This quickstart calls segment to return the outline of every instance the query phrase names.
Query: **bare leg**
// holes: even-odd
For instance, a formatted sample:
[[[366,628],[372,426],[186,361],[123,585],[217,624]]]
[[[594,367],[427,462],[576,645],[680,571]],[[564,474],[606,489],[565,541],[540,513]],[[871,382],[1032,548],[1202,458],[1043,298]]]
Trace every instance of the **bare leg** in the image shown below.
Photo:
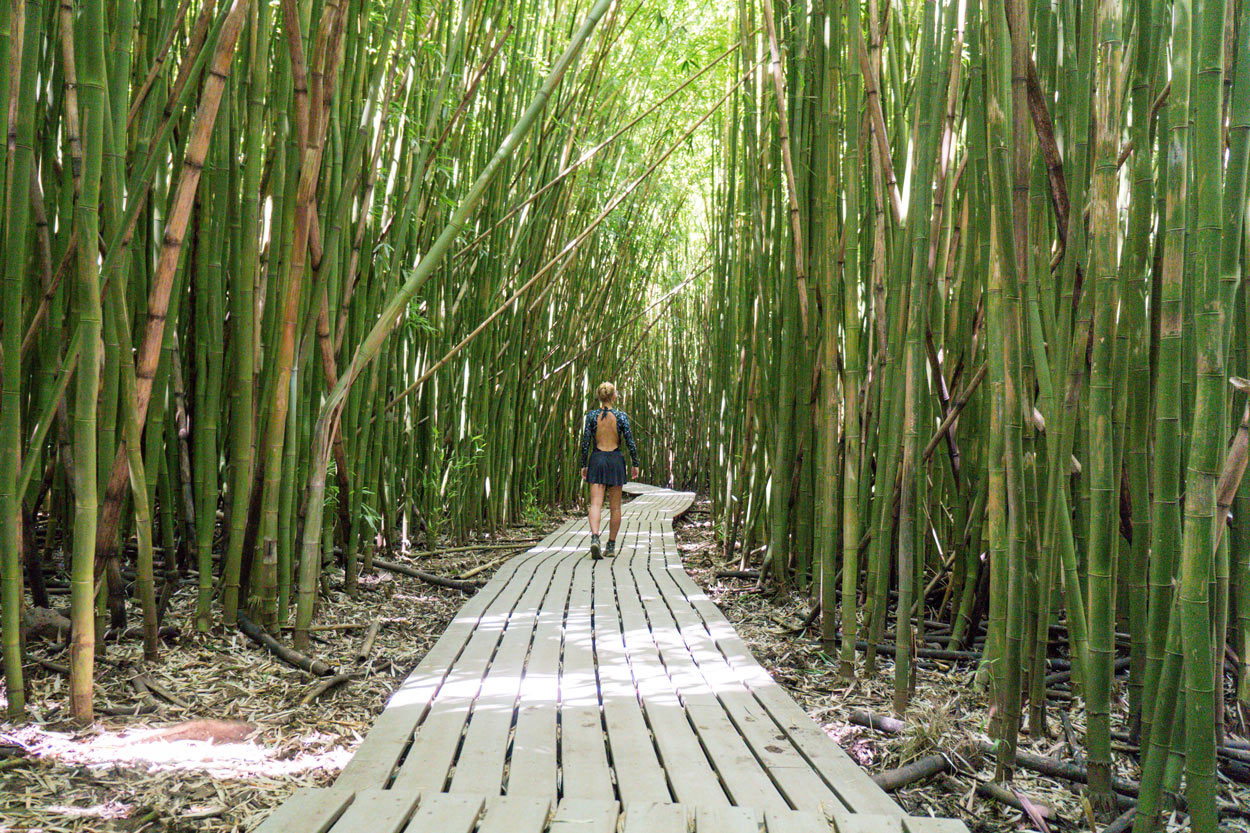
[[[590,486],[590,503],[588,512],[590,529],[593,535],[599,535],[601,524],[601,513],[604,500],[605,488],[603,484],[592,484]],[[619,524],[614,513],[613,522]],[[619,494],[615,505],[619,507]]]
[[[621,522],[622,502],[622,486],[614,486],[609,488],[610,514],[610,522],[609,541],[616,541]]]

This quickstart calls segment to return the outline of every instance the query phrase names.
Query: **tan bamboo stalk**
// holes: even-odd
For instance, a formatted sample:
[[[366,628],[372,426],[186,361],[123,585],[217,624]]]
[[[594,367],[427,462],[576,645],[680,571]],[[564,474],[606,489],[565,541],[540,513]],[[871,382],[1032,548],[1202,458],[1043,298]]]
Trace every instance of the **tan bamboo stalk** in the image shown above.
[[[143,338],[137,351],[136,372],[135,411],[139,429],[144,427],[154,379],[159,362],[170,296],[186,230],[205,162],[219,106],[227,83],[238,37],[247,19],[249,0],[234,0],[221,29],[190,131],[177,190],[172,200],[149,296]],[[117,449],[100,511],[96,548],[96,564],[103,564],[110,557],[115,544],[128,475],[126,450],[123,441]]]
[[[806,339],[808,331],[807,265],[798,194],[791,147],[789,117],[787,113],[786,85],[771,0],[760,0],[765,26],[767,30],[771,57],[771,68],[778,117],[779,145],[783,161],[792,237],[796,288],[802,332]]]

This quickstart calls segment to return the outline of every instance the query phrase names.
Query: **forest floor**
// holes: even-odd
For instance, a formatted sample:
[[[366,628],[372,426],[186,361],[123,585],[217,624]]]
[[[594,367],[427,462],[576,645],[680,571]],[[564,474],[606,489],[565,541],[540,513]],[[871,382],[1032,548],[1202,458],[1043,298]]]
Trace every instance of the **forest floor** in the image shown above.
[[[185,705],[157,699],[155,711],[137,716],[98,715],[96,725],[84,730],[67,720],[68,679],[56,671],[31,667],[30,722],[22,726],[0,723],[0,833],[59,833],[63,831],[177,833],[240,833],[254,828],[299,786],[329,786],[395,690],[435,642],[469,596],[404,576],[381,572],[363,578],[356,599],[348,598],[337,579],[317,619],[312,654],[342,671],[357,669],[362,675],[304,705],[300,702],[320,680],[277,659],[239,633],[194,633],[194,590],[185,586],[174,598],[164,621],[181,632],[156,663],[143,666],[141,671]],[[141,642],[111,643],[97,665],[97,708],[131,709],[144,703],[131,681],[142,665]],[[448,578],[513,555],[512,550],[488,550],[409,559],[387,556]],[[564,520],[553,515],[541,527],[515,526],[481,543],[491,545],[516,539],[522,551]],[[382,623],[369,659],[358,666],[354,660],[370,622]],[[63,664],[67,656],[32,642],[31,654]],[[488,578],[493,567],[474,577]]]
[[[297,787],[330,785],[399,684],[435,642],[467,596],[404,576],[381,573],[362,580],[361,592],[352,600],[336,584],[318,619],[314,654],[339,669],[357,668],[362,675],[306,704],[301,702],[319,680],[278,660],[239,634],[195,634],[192,628],[194,594],[185,589],[175,597],[165,621],[181,631],[157,663],[143,666],[140,642],[112,643],[98,665],[97,704],[113,711],[147,705],[150,712],[136,716],[101,716],[91,729],[80,729],[67,720],[67,679],[54,669],[35,669],[31,681],[31,723],[21,726],[0,723],[0,832],[119,831],[239,833],[253,829]],[[810,633],[799,635],[811,604],[803,595],[760,592],[753,581],[715,577],[724,565],[703,502],[676,524],[679,548],[690,572],[730,619],[762,664],[865,769],[874,774],[931,754],[946,754],[955,771],[897,791],[893,796],[911,814],[962,818],[974,832],[1046,830],[1021,812],[975,794],[976,781],[990,781],[994,763],[975,751],[987,721],[987,700],[973,685],[974,667],[922,660],[906,732],[891,736],[849,723],[854,709],[890,714],[892,661],[882,658],[876,679],[848,684],[836,675],[836,661],[822,653]],[[1054,830],[1090,830],[1076,786],[1020,769],[1013,784]],[[485,564],[484,579],[510,551],[490,550],[423,557],[413,564],[428,572],[450,577]],[[541,527],[511,527],[488,542],[537,539],[566,519],[551,515]],[[1060,731],[1060,738],[1020,742],[1028,750],[1076,761]],[[182,704],[140,696],[131,680],[140,671]],[[367,625],[376,619],[382,624],[369,660],[355,663]],[[1118,775],[1136,781],[1136,767],[1129,755],[1117,754]],[[55,664],[66,660],[36,643],[31,653]],[[1223,798],[1250,807],[1250,790]],[[1250,824],[1237,820],[1224,823],[1229,830],[1250,831]],[[1073,712],[1073,730],[1079,737],[1083,727]]]
[[[679,548],[687,570],[733,624],[755,656],[821,726],[870,774],[877,774],[932,755],[944,755],[952,766],[951,772],[922,780],[891,794],[909,814],[962,819],[974,833],[994,831],[1102,831],[1107,821],[1092,825],[1088,819],[1080,785],[1017,768],[1011,785],[1018,797],[1030,804],[1040,820],[977,793],[978,784],[989,784],[994,776],[994,759],[978,751],[978,742],[988,740],[989,702],[975,683],[975,664],[918,659],[915,692],[906,715],[907,729],[892,735],[850,723],[854,711],[893,716],[893,660],[887,656],[878,657],[878,674],[870,680],[862,677],[863,653],[856,655],[861,678],[851,683],[837,675],[837,657],[828,656],[817,641],[818,626],[804,629],[812,600],[797,591],[786,593],[757,589],[754,579],[718,578],[716,573],[739,568],[737,562],[726,563],[707,513],[708,504],[701,501],[674,524]],[[1083,713],[1076,708],[1066,717],[1075,743],[1071,746],[1056,709],[1047,712],[1052,736],[1038,740],[1022,734],[1018,749],[1071,762],[1083,762]],[[1121,744],[1113,744],[1114,776],[1136,783],[1140,774],[1135,760]],[[1250,789],[1221,778],[1224,803],[1250,810]],[[1224,817],[1220,830],[1250,832],[1250,820]],[[1188,829],[1187,818],[1171,818],[1167,830]],[[1124,695],[1122,678],[1116,684],[1117,694]]]

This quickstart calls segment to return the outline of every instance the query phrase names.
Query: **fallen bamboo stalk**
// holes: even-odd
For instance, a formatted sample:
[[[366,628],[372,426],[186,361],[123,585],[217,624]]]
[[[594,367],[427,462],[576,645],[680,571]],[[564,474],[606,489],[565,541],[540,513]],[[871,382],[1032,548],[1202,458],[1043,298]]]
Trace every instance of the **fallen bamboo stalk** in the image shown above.
[[[318,676],[328,676],[334,674],[334,669],[325,662],[308,656],[281,643],[250,620],[246,615],[239,613],[237,619],[239,628],[246,636],[289,664]]]
[[[525,549],[543,539],[520,539],[516,541],[504,543],[468,545],[442,549],[410,553],[408,557],[419,558],[466,552],[500,550],[505,549]]]
[[[339,673],[321,680],[302,697],[299,702],[300,707],[307,706],[332,689],[356,677],[360,676],[361,672],[357,671]]]
[[[459,575],[457,580],[467,580],[485,571],[504,563],[512,558],[514,554],[510,553],[500,558],[491,561],[485,564],[479,565]],[[524,547],[517,547],[518,551]]]
[[[1132,825],[1133,820],[1136,814],[1136,807],[1130,807],[1108,825],[1103,831],[1103,833],[1126,833]]]
[[[141,673],[131,678],[130,683],[135,690],[143,707],[155,711],[160,708],[160,704],[156,699],[147,684],[147,680]]]
[[[457,590],[468,593],[476,592],[485,583],[477,581],[464,581],[440,576],[397,563],[375,558],[374,566],[388,571],[413,577],[434,585]]]
[[[371,626],[364,623],[339,623],[313,626],[309,628],[309,632],[345,631],[363,629]],[[294,625],[283,625],[282,630],[287,631],[294,630]]]
[[[1024,804],[1017,796],[1018,791],[1010,790],[992,782],[983,781],[978,778],[973,778],[974,790],[978,796],[996,801],[1019,811],[1027,813]],[[1054,810],[1048,805],[1039,803],[1030,799],[1030,803],[1037,813],[1044,819],[1057,819]],[[952,792],[963,792],[963,785],[952,776],[944,775],[941,782]]]
[[[892,792],[924,779],[953,770],[952,765],[945,755],[933,754],[915,760],[903,766],[873,775],[872,779],[883,791]]]
[[[1068,669],[1050,674],[1045,677],[1045,685],[1050,686],[1060,683],[1070,681],[1072,674],[1070,666]],[[1131,659],[1128,657],[1116,658],[1113,669],[1117,672],[1129,669]]]
[[[373,647],[380,628],[380,621],[375,620],[370,625],[360,646],[355,655],[355,661],[357,665],[362,664],[367,661],[373,650]]]
[[[192,709],[192,704],[172,692],[157,682],[146,674],[138,674],[135,679],[137,680],[141,679],[146,688],[154,694],[172,704],[185,709]]]
[[[141,703],[130,707],[96,706],[94,710],[96,713],[108,716],[123,717],[145,715],[154,713],[158,710],[158,706],[148,703]]]
[[[848,719],[850,723],[879,731],[888,734],[899,734],[906,730],[907,726],[905,721],[892,717],[863,710],[855,710],[850,715]]]
[[[1084,765],[1069,762],[1031,753],[1017,749],[1015,759],[1017,765],[1043,775],[1084,784],[1088,784],[1088,771]],[[1121,795],[1136,798],[1138,794],[1138,784],[1112,777],[1111,784],[1113,791]],[[997,748],[995,744],[987,740],[977,742],[978,749],[988,755],[997,755]]]
[[[755,579],[759,579],[760,575],[759,570],[721,570],[716,572],[715,577],[720,578]]]
[[[981,652],[959,651],[940,649],[916,648],[914,652],[916,657],[934,659],[978,661],[982,658]],[[877,644],[876,649],[877,653],[891,656],[895,656],[895,646],[887,644]],[[867,651],[868,645],[867,641],[860,640],[856,642],[856,650]]]
[[[63,664],[39,657],[32,657],[37,664],[46,669],[64,676],[69,676],[70,670],[68,665]]]

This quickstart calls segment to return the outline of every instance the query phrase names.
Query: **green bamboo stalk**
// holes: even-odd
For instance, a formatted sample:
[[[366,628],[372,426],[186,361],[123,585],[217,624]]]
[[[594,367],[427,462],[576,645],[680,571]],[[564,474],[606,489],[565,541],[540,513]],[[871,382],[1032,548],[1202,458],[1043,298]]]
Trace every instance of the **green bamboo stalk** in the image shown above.
[[[70,708],[74,720],[89,724],[94,718],[92,693],[95,646],[94,619],[94,572],[97,520],[96,414],[100,380],[98,344],[102,325],[102,311],[98,257],[100,185],[103,165],[104,123],[108,113],[105,84],[104,44],[105,22],[101,0],[85,0],[75,36],[79,99],[82,113],[83,161],[80,193],[75,206],[74,221],[79,233],[77,315],[82,334],[74,407],[74,511],[71,583]]]
[[[21,623],[22,594],[21,557],[23,520],[17,480],[21,466],[21,420],[22,396],[21,347],[23,312],[23,277],[31,239],[29,187],[34,171],[34,133],[35,95],[38,84],[38,51],[44,18],[40,2],[28,0],[21,5],[22,39],[13,132],[8,138],[11,147],[4,161],[10,168],[5,184],[4,271],[2,284],[6,301],[6,323],[0,348],[3,352],[3,386],[0,392],[0,531],[0,554],[3,654],[9,715],[19,719],[25,711],[25,688],[22,668]]]
[[[387,299],[380,316],[354,354],[335,387],[322,405],[316,423],[305,503],[305,529],[301,551],[295,641],[298,648],[305,645],[311,620],[318,562],[318,541],[331,439],[348,390],[366,366],[378,353],[384,341],[397,324],[398,316],[445,255],[499,169],[538,118],[567,69],[577,58],[595,26],[611,4],[610,0],[597,0],[530,104],[475,181],[439,235],[400,289]]]

